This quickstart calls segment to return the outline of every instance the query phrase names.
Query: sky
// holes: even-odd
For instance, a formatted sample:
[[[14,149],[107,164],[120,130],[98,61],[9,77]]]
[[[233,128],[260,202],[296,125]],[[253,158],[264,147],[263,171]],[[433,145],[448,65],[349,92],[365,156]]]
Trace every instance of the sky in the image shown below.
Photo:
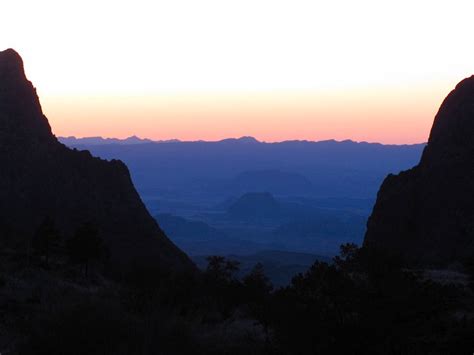
[[[36,87],[44,110],[56,136],[98,136],[123,138],[133,135],[155,139],[212,140],[249,135],[264,141],[342,139],[399,144],[423,142],[427,140],[433,119],[443,99],[460,80],[474,73],[473,17],[474,1],[405,0],[385,1],[360,0],[356,1],[244,0],[90,1],[16,0],[0,2],[0,50],[13,47],[23,58],[27,75]]]

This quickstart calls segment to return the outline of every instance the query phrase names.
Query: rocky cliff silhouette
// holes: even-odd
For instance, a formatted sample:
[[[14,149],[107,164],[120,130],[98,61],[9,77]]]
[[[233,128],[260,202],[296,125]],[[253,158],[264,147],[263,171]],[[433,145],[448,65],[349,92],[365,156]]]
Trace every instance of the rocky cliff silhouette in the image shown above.
[[[364,246],[384,249],[400,255],[407,263],[426,265],[445,265],[461,261],[474,255],[474,75],[459,83],[443,102],[435,118],[428,143],[424,150],[420,163],[415,167],[398,175],[389,175],[381,186],[372,215],[369,219]]]
[[[92,156],[88,151],[71,150],[59,142],[52,133],[47,119],[43,114],[35,89],[25,76],[21,57],[11,48],[0,53],[0,242],[21,244],[33,235],[38,226],[46,216],[53,218],[59,229],[66,237],[83,223],[91,222],[96,223],[114,262],[124,264],[137,261],[163,264],[178,268],[193,267],[187,256],[171,243],[147,211],[134,188],[127,167],[119,160],[106,161]]]

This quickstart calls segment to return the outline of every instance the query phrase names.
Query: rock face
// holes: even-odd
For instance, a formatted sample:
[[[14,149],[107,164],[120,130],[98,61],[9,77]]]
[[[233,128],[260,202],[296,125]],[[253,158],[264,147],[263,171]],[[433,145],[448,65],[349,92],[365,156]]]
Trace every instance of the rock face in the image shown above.
[[[379,191],[376,204],[369,220],[364,246],[387,249],[401,255],[407,263],[426,265],[445,265],[455,262],[462,262],[464,258],[474,256],[474,75],[460,82],[444,101],[436,115],[427,146],[424,151],[419,165],[396,176],[390,174],[384,181]]]
[[[65,237],[70,236],[79,225],[86,222],[96,223],[114,262],[124,264],[136,261],[147,261],[177,268],[193,268],[187,256],[171,243],[147,211],[134,188],[127,167],[120,161],[107,161],[92,157],[89,152],[68,149],[53,136],[47,119],[43,114],[35,89],[25,77],[22,60],[14,50],[0,51],[0,242],[15,241],[20,243],[30,237],[46,216],[51,217]]]

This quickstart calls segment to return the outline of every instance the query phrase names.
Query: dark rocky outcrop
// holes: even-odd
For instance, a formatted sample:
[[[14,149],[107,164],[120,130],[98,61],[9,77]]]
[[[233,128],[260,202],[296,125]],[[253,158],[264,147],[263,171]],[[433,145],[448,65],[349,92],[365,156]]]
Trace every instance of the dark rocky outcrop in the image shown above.
[[[384,249],[400,255],[410,264],[433,265],[445,265],[462,261],[474,255],[474,75],[460,82],[444,101],[436,115],[427,146],[424,150],[420,163],[415,167],[398,175],[389,175],[382,184],[372,215],[369,219],[367,232],[365,237],[364,246]]]
[[[71,235],[78,226],[86,222],[96,223],[105,242],[110,250],[112,260],[117,263],[127,263],[135,261],[145,261],[164,264],[177,268],[189,268],[193,267],[187,256],[171,243],[147,211],[134,188],[127,167],[119,160],[106,161],[92,156],[88,151],[71,150],[59,142],[52,133],[47,119],[43,114],[35,88],[25,77],[22,60],[14,50],[0,51],[0,242],[21,244],[30,237],[46,216],[53,218],[59,229],[66,237]]]

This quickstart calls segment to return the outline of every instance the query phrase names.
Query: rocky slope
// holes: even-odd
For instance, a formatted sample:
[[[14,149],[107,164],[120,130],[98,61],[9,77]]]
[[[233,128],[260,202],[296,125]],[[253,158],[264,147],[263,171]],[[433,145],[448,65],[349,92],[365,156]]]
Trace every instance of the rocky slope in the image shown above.
[[[65,237],[70,236],[78,226],[85,222],[93,222],[98,225],[100,232],[110,251],[112,260],[117,263],[128,263],[136,261],[159,263],[178,268],[193,267],[187,256],[171,243],[147,211],[133,186],[127,167],[120,161],[107,161],[92,157],[89,152],[69,149],[58,141],[52,133],[47,119],[43,114],[35,88],[25,77],[22,59],[13,49],[0,52],[0,243],[25,245],[45,216],[51,216]]]
[[[474,255],[474,75],[460,82],[444,101],[436,115],[427,146],[424,150],[420,163],[415,167],[398,175],[389,175],[382,184],[372,215],[369,220],[364,243],[366,247],[382,248],[401,255],[407,263],[429,265],[447,265],[451,263],[460,262]]]

